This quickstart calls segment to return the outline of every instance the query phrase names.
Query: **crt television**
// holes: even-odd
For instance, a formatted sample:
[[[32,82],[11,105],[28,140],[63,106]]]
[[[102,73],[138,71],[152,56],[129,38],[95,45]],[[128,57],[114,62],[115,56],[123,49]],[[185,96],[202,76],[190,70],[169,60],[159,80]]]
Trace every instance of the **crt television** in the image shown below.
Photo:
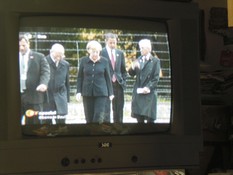
[[[199,167],[199,153],[202,148],[202,138],[200,114],[199,67],[199,10],[196,3],[184,2],[149,0],[141,2],[137,0],[127,1],[101,1],[49,0],[45,2],[33,0],[10,0],[1,4],[0,9],[1,53],[1,98],[0,137],[0,174],[59,174],[93,172],[128,171],[133,170],[187,168]],[[125,52],[127,70],[130,65],[139,55],[138,41],[146,37],[152,41],[153,54],[161,60],[161,73],[158,85],[157,118],[154,123],[139,124],[130,115],[130,109],[132,87],[134,82],[134,78],[127,78],[128,87],[125,92],[124,122],[119,124],[113,123],[93,124],[85,123],[84,116],[82,112],[82,103],[74,100],[75,92],[76,75],[80,58],[86,54],[85,45],[89,40],[96,39],[104,46],[104,33],[109,32],[117,33],[119,38],[117,46]],[[18,37],[23,34],[30,38],[31,49],[47,55],[52,43],[60,43],[64,45],[66,50],[66,59],[70,64],[70,95],[69,110],[65,124],[58,124],[54,123],[47,125],[40,124],[30,125],[24,123],[25,116],[20,114],[21,104],[21,97],[19,85],[19,61]],[[42,114],[50,114],[50,111],[38,111]],[[45,117],[54,117],[49,115],[41,115],[41,120]]]

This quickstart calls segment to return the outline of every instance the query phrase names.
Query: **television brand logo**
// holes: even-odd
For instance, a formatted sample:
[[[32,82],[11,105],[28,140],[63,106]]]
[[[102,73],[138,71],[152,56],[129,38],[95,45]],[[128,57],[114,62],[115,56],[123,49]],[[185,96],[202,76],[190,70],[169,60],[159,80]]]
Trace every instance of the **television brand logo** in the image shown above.
[[[100,143],[99,144],[99,148],[111,148],[112,147],[112,143],[110,142],[102,142]]]

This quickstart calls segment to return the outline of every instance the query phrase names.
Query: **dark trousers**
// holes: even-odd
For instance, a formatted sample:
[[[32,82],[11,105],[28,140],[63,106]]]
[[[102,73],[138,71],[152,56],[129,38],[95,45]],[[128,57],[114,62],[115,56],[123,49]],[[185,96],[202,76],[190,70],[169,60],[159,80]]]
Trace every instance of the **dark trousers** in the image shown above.
[[[113,118],[113,122],[116,123],[122,123],[123,121],[123,116],[124,100],[124,91],[123,89],[118,82],[117,82],[113,83],[113,85],[114,97],[112,101]],[[106,103],[105,117],[104,122],[110,122],[110,110],[111,112],[110,105],[110,99],[108,103]]]
[[[43,110],[46,111],[57,111],[57,107],[55,101],[51,101],[49,102],[44,104]],[[56,115],[55,118],[56,124],[65,124],[65,116],[61,115]],[[41,122],[44,124],[52,124],[52,119],[45,119]]]
[[[105,105],[107,101],[108,97],[102,96],[83,96],[83,101],[85,117],[87,123],[103,123],[105,110]]]

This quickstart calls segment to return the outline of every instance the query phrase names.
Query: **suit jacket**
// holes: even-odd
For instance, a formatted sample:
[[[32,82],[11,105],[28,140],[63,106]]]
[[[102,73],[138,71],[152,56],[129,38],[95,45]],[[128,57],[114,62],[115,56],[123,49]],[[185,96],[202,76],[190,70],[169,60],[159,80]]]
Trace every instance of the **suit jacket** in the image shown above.
[[[78,72],[77,83],[77,93],[81,93],[83,97],[84,96],[108,96],[113,95],[113,92],[111,80],[109,66],[108,60],[106,58],[102,57],[101,56],[100,60],[95,63],[87,56],[82,58],[81,58]]]
[[[110,58],[109,56],[106,48],[103,48],[102,52],[101,50],[101,55],[109,60],[110,70],[111,77],[112,77],[114,73],[118,82],[124,90],[126,87],[126,83],[127,73],[125,65],[125,59],[124,54],[121,50],[115,49],[115,54],[116,58],[115,65],[115,70],[113,70],[113,69]]]
[[[50,80],[48,86],[48,97],[49,97],[48,101],[51,102],[55,102],[57,110],[57,114],[62,115],[66,115],[68,112],[68,103],[70,99],[70,92],[69,73],[69,63],[65,60],[60,60],[60,61],[57,68],[56,66],[49,54],[46,58],[49,64],[50,68]]]
[[[136,80],[134,86],[132,98],[132,114],[134,114],[146,116],[151,118],[156,119],[157,105],[157,94],[156,90],[159,79],[160,71],[160,62],[159,58],[151,56],[150,56],[149,60],[145,62],[143,68],[135,68],[134,71],[131,67],[129,70],[129,74],[132,76],[136,76]],[[137,88],[144,88],[142,87],[147,87],[151,90],[149,94],[138,94],[137,92]],[[140,58],[139,56],[138,61],[140,61],[141,57]]]
[[[26,84],[26,88],[25,93],[24,100],[26,103],[35,104],[39,104],[44,102],[45,93],[41,92],[38,92],[36,89],[38,85],[43,84],[48,85],[48,84],[50,77],[50,69],[48,63],[43,54],[33,51],[30,50],[29,54],[28,65],[27,75]]]

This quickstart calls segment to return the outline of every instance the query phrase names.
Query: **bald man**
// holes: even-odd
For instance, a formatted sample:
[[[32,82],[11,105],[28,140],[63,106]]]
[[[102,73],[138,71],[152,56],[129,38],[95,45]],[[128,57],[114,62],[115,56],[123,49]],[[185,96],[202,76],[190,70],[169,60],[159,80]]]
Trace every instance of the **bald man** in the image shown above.
[[[64,59],[65,57],[65,51],[64,47],[60,44],[59,43],[55,43],[51,48],[50,50],[50,54],[46,56],[46,58],[49,64],[50,68],[50,80],[48,86],[48,101],[44,106],[45,111],[52,111],[55,116],[53,116],[55,120],[52,120],[48,119],[46,123],[50,124],[54,124],[56,121],[56,124],[64,124],[65,122],[65,117],[68,113],[68,103],[70,99],[70,94],[69,96],[70,91],[69,74],[69,63]]]

